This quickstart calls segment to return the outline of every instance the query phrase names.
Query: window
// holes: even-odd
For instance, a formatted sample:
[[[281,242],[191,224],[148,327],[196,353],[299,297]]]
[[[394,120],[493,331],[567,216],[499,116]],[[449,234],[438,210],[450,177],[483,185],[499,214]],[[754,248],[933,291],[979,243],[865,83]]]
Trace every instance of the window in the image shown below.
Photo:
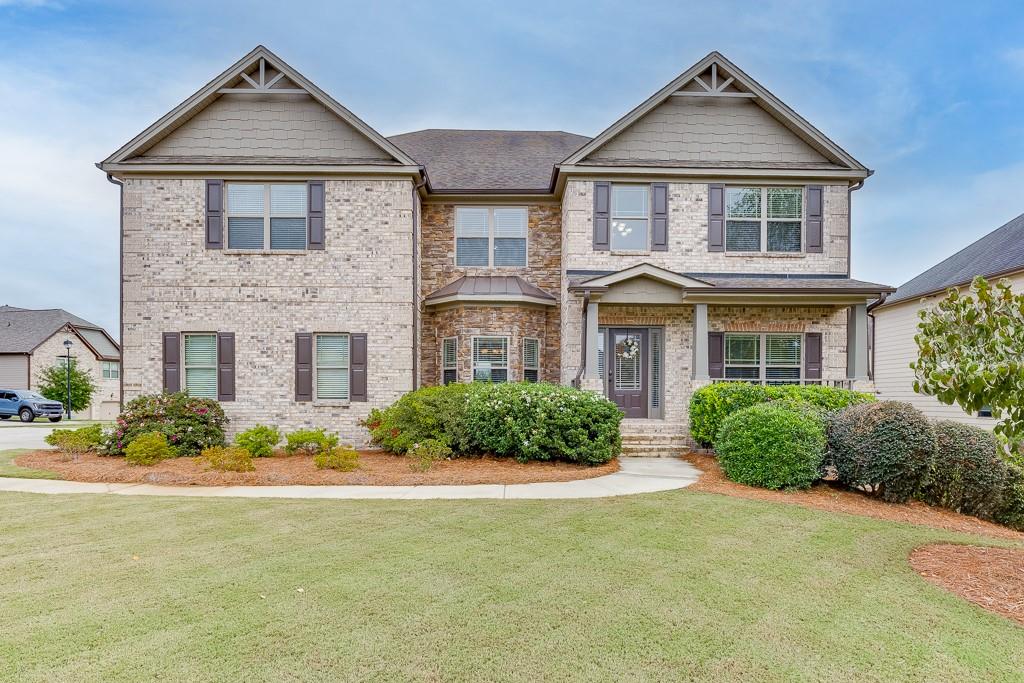
[[[540,343],[538,338],[524,338],[523,343],[523,381],[535,383],[539,381],[540,359],[539,355],[540,351]]]
[[[983,405],[978,412],[978,417],[985,417],[990,418],[993,416],[991,407],[987,405]]]
[[[276,184],[244,183],[229,183],[227,187],[228,249],[261,250],[267,249],[287,251],[305,250],[307,244],[307,185],[298,183]]]
[[[648,235],[649,195],[649,185],[628,185],[614,184],[611,190],[611,219],[610,246],[611,250],[636,251],[645,251],[649,249]]]
[[[350,399],[349,381],[350,339],[348,334],[315,334],[315,339],[314,400],[346,400]]]
[[[522,207],[456,207],[456,265],[470,267],[525,267],[527,263],[527,209]]]
[[[184,388],[191,396],[216,400],[218,396],[217,373],[217,335],[213,333],[185,333],[184,338],[184,371],[185,377]]]
[[[457,381],[457,345],[458,341],[456,337],[444,338],[442,344],[442,384],[447,385]]]
[[[726,191],[726,250],[734,252],[801,252],[802,246],[803,189],[788,187],[728,187]]]
[[[500,383],[508,381],[508,337],[474,337],[472,361],[473,367],[473,380],[495,383]]]
[[[743,380],[773,384],[792,384],[800,382],[801,372],[802,334],[737,334],[731,333],[725,335],[725,379]]]
[[[101,365],[102,369],[102,377],[105,379],[119,379],[119,363],[111,361],[103,361]]]

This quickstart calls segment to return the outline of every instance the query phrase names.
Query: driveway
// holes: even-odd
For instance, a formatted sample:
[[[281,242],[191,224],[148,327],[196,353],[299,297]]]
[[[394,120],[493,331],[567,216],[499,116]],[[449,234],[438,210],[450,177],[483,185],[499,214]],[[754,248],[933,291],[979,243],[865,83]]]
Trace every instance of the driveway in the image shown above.
[[[0,421],[0,450],[27,448],[50,448],[43,439],[56,428],[64,427],[76,428],[76,422],[52,424],[43,421],[27,424],[19,423],[16,418],[5,421]]]

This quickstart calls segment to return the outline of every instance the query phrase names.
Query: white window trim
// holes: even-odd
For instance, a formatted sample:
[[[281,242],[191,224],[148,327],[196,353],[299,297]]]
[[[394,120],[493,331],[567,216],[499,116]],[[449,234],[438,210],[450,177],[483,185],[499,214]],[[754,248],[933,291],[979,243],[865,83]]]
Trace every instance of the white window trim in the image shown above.
[[[651,223],[651,194],[650,185],[642,183],[611,183],[609,190],[609,250],[613,252],[637,254],[650,253],[652,236]],[[648,193],[645,216],[643,218],[646,224],[646,242],[644,247],[640,249],[630,249],[616,248],[613,243],[614,225],[616,218],[614,196],[614,187],[628,187],[646,187]],[[641,220],[635,216],[619,216],[623,220]]]
[[[526,370],[535,370],[537,374],[537,378],[536,382],[540,384],[541,378],[541,360],[542,348],[541,339],[536,337],[523,337],[522,344],[523,381],[526,381]],[[527,342],[536,342],[537,351],[536,356],[537,362],[535,366],[528,366],[526,360],[526,348]]]
[[[211,400],[217,400],[220,394],[219,387],[219,374],[218,370],[219,360],[219,346],[217,336],[217,332],[203,331],[190,331],[180,333],[180,355],[181,367],[180,390],[187,391],[187,374],[190,367],[198,369],[214,369],[215,385],[215,394]],[[189,366],[185,352],[186,336],[213,336],[214,338],[216,357],[212,366],[206,365],[197,365]]]
[[[345,366],[323,366],[328,369],[339,369],[348,371],[351,382],[351,346],[352,341],[350,332],[314,332],[312,350],[312,386],[313,402],[322,405],[350,404],[351,398],[351,383],[348,387],[348,396],[341,398],[320,398],[317,393],[318,377],[320,366],[317,360],[317,352],[320,336],[343,336],[348,338],[348,355]]]
[[[120,361],[102,361],[101,368],[101,377],[104,379],[119,379],[120,375]]]
[[[529,216],[529,207],[518,205],[491,205],[487,206],[475,205],[455,205],[453,217],[453,243],[455,267],[462,269],[485,268],[503,270],[521,270],[529,267],[530,259]],[[520,266],[500,266],[494,265],[494,254],[495,224],[494,209],[520,209],[526,213],[526,227],[524,264]],[[486,209],[488,213],[488,265],[458,265],[458,221],[457,216],[459,209]]]
[[[726,185],[725,217],[724,224],[725,235],[723,240],[726,253],[738,255],[755,255],[760,254],[783,255],[796,255],[805,253],[806,198],[806,187],[791,185],[737,185]],[[769,188],[774,189],[801,189],[801,215],[799,219],[768,219],[767,214],[767,197]],[[752,221],[756,220],[760,222],[760,249],[756,251],[728,250],[728,224],[730,220],[743,221]],[[760,217],[756,219],[747,217],[730,217],[728,213],[728,199],[727,194],[729,189],[742,189],[744,188],[761,190]],[[796,222],[800,224],[799,232],[800,242],[800,249],[793,251],[768,251],[768,222]]]
[[[309,219],[308,215],[309,195],[308,183],[304,183],[285,181],[264,183],[244,181],[229,181],[224,183],[223,202],[225,241],[224,239],[225,251],[232,252],[249,252],[264,253],[269,252],[287,254],[306,253],[309,249]],[[229,185],[264,185],[263,215],[264,227],[263,247],[259,249],[246,249],[230,248],[230,219],[233,215],[229,212],[228,189]],[[301,218],[305,220],[306,228],[305,247],[301,249],[271,249],[271,218]],[[307,211],[300,215],[285,214],[271,215],[271,185],[301,185],[305,186]],[[256,216],[233,216],[240,217],[254,218]]]
[[[804,370],[804,349],[805,341],[803,333],[795,332],[725,332],[723,339],[723,379],[730,381],[756,381],[763,384],[771,381],[783,384],[801,384],[805,383]],[[798,337],[800,341],[800,353],[796,364],[773,364],[769,366],[767,362],[767,338],[774,336]],[[758,350],[759,362],[757,366],[751,365],[745,365],[729,364],[727,355],[728,343],[728,337],[733,336],[753,336],[758,337]],[[767,380],[767,367],[778,368],[798,368],[798,378],[790,381]],[[758,367],[759,373],[757,380],[748,380],[740,378],[730,378],[726,377],[729,367],[738,367],[745,368]]]
[[[510,372],[510,365],[511,335],[490,334],[472,335],[470,348],[471,358],[471,381],[476,383],[476,369],[477,369],[475,348],[476,349],[476,339],[503,339],[505,342],[505,349],[506,365],[497,367],[506,371],[506,383],[511,381]],[[492,365],[491,370],[496,369]]]
[[[455,370],[455,383],[459,382],[458,371],[458,336],[444,337],[441,342],[440,349],[441,385],[443,386],[445,382],[445,375],[446,371]],[[455,346],[455,356],[454,363],[450,366],[446,364],[445,353],[445,345],[449,342],[453,342]]]

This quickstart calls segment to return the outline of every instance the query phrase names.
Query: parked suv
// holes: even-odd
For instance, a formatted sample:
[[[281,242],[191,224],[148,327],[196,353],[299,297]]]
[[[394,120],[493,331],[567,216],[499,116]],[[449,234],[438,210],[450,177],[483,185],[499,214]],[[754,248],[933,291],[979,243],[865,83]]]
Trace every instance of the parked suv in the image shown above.
[[[33,391],[23,390],[0,390],[0,420],[6,420],[17,415],[21,421],[27,423],[31,422],[37,417],[46,417],[52,422],[59,422],[62,418],[64,406],[61,402],[52,401]]]

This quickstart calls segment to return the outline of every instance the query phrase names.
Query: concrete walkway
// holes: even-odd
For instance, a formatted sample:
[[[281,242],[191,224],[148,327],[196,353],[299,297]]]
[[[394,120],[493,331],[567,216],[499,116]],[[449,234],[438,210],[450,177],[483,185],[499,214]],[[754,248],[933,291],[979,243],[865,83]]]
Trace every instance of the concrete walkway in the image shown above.
[[[359,486],[355,485],[319,486],[298,485],[288,486],[168,486],[122,483],[95,483],[34,479],[0,478],[0,491],[60,494],[102,493],[120,495],[320,499],[550,499],[595,498],[673,490],[688,486],[696,481],[701,471],[680,458],[622,458],[620,472],[595,478],[572,481],[505,485],[400,486]]]

